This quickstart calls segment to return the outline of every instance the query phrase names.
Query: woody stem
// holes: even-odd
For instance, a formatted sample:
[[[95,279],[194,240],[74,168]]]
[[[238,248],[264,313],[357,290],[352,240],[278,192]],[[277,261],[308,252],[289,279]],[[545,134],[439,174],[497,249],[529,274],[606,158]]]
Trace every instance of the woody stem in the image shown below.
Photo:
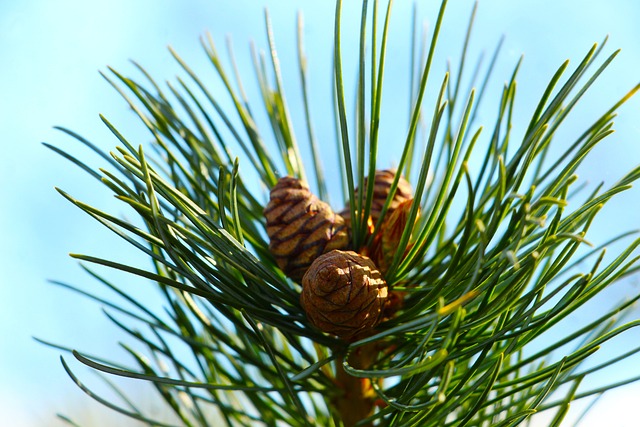
[[[342,356],[336,360],[336,384],[342,391],[338,397],[334,399],[333,403],[338,412],[345,427],[351,427],[360,421],[372,415],[374,410],[375,395],[370,378],[359,378],[351,375],[344,370],[344,357]],[[375,350],[372,344],[358,348],[350,354],[347,360],[350,366],[359,369],[367,369],[372,365],[374,358]],[[374,423],[370,422],[362,425],[362,427],[372,427]]]

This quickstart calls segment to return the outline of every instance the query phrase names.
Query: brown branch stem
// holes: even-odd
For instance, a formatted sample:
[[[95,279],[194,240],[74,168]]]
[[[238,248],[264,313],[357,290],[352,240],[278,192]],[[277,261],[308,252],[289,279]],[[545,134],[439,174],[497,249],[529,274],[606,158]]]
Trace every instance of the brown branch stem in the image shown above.
[[[344,368],[344,356],[340,356],[336,361],[336,375],[335,380],[336,384],[342,391],[339,396],[333,399],[333,404],[337,411],[345,427],[352,427],[357,423],[373,414],[375,407],[375,395],[370,378],[360,378],[350,375]],[[368,369],[374,362],[377,350],[376,342],[355,349],[347,358],[349,365],[357,369]],[[373,427],[373,422],[360,425],[363,427]]]

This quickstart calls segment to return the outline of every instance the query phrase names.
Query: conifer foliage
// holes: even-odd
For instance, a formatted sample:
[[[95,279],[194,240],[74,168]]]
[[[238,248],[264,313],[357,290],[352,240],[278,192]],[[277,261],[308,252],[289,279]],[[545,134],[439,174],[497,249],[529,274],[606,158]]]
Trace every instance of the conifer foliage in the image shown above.
[[[160,421],[142,410],[131,395],[116,401],[93,392],[63,356],[63,366],[73,380],[94,399],[149,426],[515,426],[545,410],[555,414],[552,425],[560,424],[571,402],[638,379],[634,372],[623,382],[591,387],[590,376],[634,355],[639,349],[621,349],[596,365],[585,365],[603,344],[639,324],[618,322],[640,294],[556,338],[559,326],[606,288],[638,270],[637,240],[630,234],[613,238],[610,243],[626,242],[614,257],[587,242],[587,232],[603,205],[640,177],[640,168],[634,168],[613,185],[585,192],[575,172],[594,146],[612,133],[615,112],[639,87],[635,87],[572,141],[557,141],[555,135],[578,102],[616,55],[595,44],[574,68],[562,63],[543,91],[525,129],[512,133],[519,62],[500,93],[487,92],[497,60],[498,46],[489,65],[465,74],[466,43],[455,73],[435,74],[432,64],[447,2],[443,0],[423,49],[416,45],[409,65],[410,123],[394,123],[399,140],[396,165],[378,155],[383,102],[399,103],[397,94],[383,92],[393,1],[363,0],[360,28],[342,24],[342,0],[336,0],[333,70],[336,142],[319,144],[315,139],[309,86],[311,82],[299,25],[299,69],[281,69],[269,20],[267,56],[254,52],[254,70],[238,70],[234,62],[223,60],[210,37],[203,40],[203,48],[226,93],[212,90],[209,79],[196,74],[176,52],[170,51],[185,74],[174,83],[160,85],[140,67],[141,82],[112,69],[107,77],[149,133],[152,142],[131,140],[103,117],[117,144],[109,154],[71,130],[60,130],[101,155],[107,167],[97,169],[57,147],[49,146],[94,178],[122,203],[127,215],[100,210],[59,189],[65,198],[147,256],[148,265],[131,265],[89,255],[74,254],[97,284],[113,292],[113,300],[66,284],[98,301],[114,324],[128,336],[129,365],[68,349],[76,359],[110,378],[125,377],[149,382],[174,418]],[[146,281],[165,301],[160,313],[132,295],[125,280],[112,281],[99,272],[104,266]],[[289,105],[282,81],[299,76],[302,105]],[[359,50],[344,52],[341,34],[358,30]],[[257,77],[262,98],[247,97],[241,79]],[[476,124],[480,97],[483,107],[497,113],[494,123]],[[322,164],[340,158],[340,176],[327,180]],[[344,63],[356,59],[357,81],[342,71]],[[292,123],[291,107],[304,110],[305,123]],[[480,85],[466,92],[468,74],[479,76]],[[346,101],[355,94],[354,112]],[[429,88],[437,88],[435,97],[426,96]],[[260,128],[261,116],[271,128]]]

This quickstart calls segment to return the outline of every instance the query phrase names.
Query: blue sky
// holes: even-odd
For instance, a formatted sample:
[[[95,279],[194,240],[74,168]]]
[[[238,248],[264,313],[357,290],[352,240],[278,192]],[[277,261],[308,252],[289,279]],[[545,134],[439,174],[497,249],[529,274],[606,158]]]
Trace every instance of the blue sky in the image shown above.
[[[326,83],[333,14],[332,2],[236,1],[121,0],[101,1],[61,0],[0,1],[0,193],[2,204],[0,211],[0,267],[3,273],[0,283],[0,413],[15,426],[59,425],[52,415],[57,411],[71,412],[80,405],[83,413],[98,413],[99,406],[82,395],[62,370],[57,352],[33,341],[34,336],[103,354],[112,351],[116,336],[97,306],[46,282],[51,278],[81,285],[90,281],[67,255],[71,252],[128,257],[138,256],[59,196],[52,187],[62,187],[78,198],[118,213],[119,206],[109,195],[72,166],[39,144],[48,141],[89,160],[92,156],[52,127],[59,124],[77,131],[107,150],[116,143],[98,119],[101,112],[132,138],[145,138],[122,100],[98,73],[110,65],[126,74],[135,73],[128,59],[135,59],[161,81],[173,78],[178,69],[165,48],[171,44],[189,63],[206,75],[209,71],[197,39],[208,30],[222,49],[225,35],[231,34],[241,67],[248,65],[248,43],[251,39],[264,48],[263,5],[269,6],[283,65],[295,63],[295,17],[298,7],[305,12],[307,50],[312,76],[323,81],[312,93],[316,100],[327,96],[319,91]],[[590,8],[581,1],[525,0],[521,1],[485,0],[480,3],[471,51],[492,50],[502,33],[506,36],[497,85],[501,83],[521,54],[525,54],[518,90],[522,105],[534,103],[555,69],[568,57],[576,64],[589,47],[609,34],[609,52],[622,47],[622,53],[587,97],[571,126],[582,129],[640,80],[640,5],[632,0],[613,0]],[[637,98],[625,106],[616,122],[616,131],[584,166],[582,177],[593,182],[611,182],[640,161],[640,103]],[[439,65],[458,55],[472,2],[451,1],[437,60]],[[596,237],[637,227],[640,192],[634,190],[605,210],[606,220],[593,231]],[[599,425],[599,414],[618,413],[616,426],[632,425],[637,408],[620,403],[633,394],[630,389],[605,398],[583,426]],[[411,1],[397,0],[394,22],[396,35],[390,42],[390,53],[406,51]],[[432,2],[418,2],[429,23],[434,21]],[[402,82],[402,67],[390,65],[388,72]],[[332,113],[318,107],[319,122]],[[614,296],[639,290],[631,285]],[[320,126],[319,135],[333,136]]]

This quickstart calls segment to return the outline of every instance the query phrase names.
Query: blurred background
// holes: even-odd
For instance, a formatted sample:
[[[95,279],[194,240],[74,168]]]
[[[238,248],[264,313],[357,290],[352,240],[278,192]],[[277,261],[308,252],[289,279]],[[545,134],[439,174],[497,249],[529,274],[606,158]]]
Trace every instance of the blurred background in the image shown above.
[[[333,2],[315,2],[187,0],[92,0],[2,0],[0,8],[0,272],[0,424],[15,427],[62,426],[55,413],[69,414],[83,425],[123,425],[125,419],[111,415],[74,385],[60,365],[60,351],[35,342],[35,337],[102,356],[119,352],[115,343],[124,338],[106,320],[98,305],[47,281],[59,280],[91,289],[92,281],[67,254],[73,252],[135,261],[137,254],[61,197],[53,187],[63,188],[74,196],[118,215],[120,206],[107,192],[81,171],[40,144],[47,141],[89,162],[95,157],[52,126],[59,125],[74,130],[108,151],[118,143],[97,117],[102,113],[136,145],[149,139],[120,96],[98,72],[111,68],[140,77],[129,59],[137,61],[159,81],[172,80],[179,70],[166,48],[169,44],[205,79],[214,75],[199,44],[199,37],[209,31],[223,52],[226,35],[231,35],[243,77],[254,84],[248,45],[252,39],[260,49],[266,47],[263,7],[269,8],[289,95],[296,94],[297,84],[295,29],[297,10],[303,10],[306,26],[305,35],[312,91],[319,138],[333,138],[333,129],[322,126],[333,119],[329,104]],[[498,92],[521,54],[525,55],[518,82],[519,97],[515,133],[522,132],[527,118],[556,68],[567,58],[577,64],[593,43],[609,35],[607,53],[622,47],[622,52],[586,97],[568,125],[568,135],[584,129],[640,80],[640,3],[630,0],[613,0],[586,7],[581,0],[492,0],[480,2],[471,47],[472,65],[482,50],[486,50],[486,62],[502,35],[506,36],[492,91],[484,102],[493,115]],[[614,181],[640,161],[640,103],[637,98],[624,106],[616,123],[617,132],[602,144],[582,169],[581,177],[593,183]],[[401,90],[408,94],[406,62],[410,39],[412,1],[396,1],[390,44],[387,97]],[[599,402],[580,426],[637,426],[639,387],[633,385],[613,391]],[[619,232],[637,228],[640,193],[634,189],[608,206],[590,236],[599,243]],[[449,7],[435,63],[438,71],[444,70],[447,58],[457,59],[473,2],[455,0]],[[358,18],[357,1],[346,7],[345,25],[354,27],[343,48],[355,47]],[[419,13],[429,27],[435,20],[435,2],[417,1]],[[640,291],[632,279],[606,297],[619,298]],[[611,379],[639,373],[637,366],[611,372]],[[83,378],[92,374],[65,354],[65,358]],[[615,343],[621,346],[637,346],[637,333]],[[406,124],[408,110],[391,112]]]

